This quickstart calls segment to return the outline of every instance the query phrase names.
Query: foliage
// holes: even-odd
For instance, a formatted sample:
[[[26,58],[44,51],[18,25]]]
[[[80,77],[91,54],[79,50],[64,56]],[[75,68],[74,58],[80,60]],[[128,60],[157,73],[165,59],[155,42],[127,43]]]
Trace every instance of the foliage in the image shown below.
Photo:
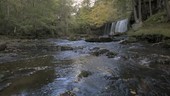
[[[66,0],[1,0],[0,3],[0,34],[13,35],[21,35],[35,37],[41,36],[52,35],[58,34],[58,32],[63,32],[66,30],[59,30],[62,29],[66,29],[65,26],[68,25],[68,21],[69,21],[72,9],[70,1]],[[66,23],[67,21],[67,25]]]
[[[77,14],[77,20],[80,26],[79,28],[83,29],[84,30],[88,29],[88,33],[91,28],[95,29],[98,28],[99,28],[106,24],[107,23],[115,21],[122,18],[129,18],[132,11],[132,9],[129,5],[132,3],[131,0],[96,0],[95,4],[93,5],[95,6],[90,6],[89,1],[90,0],[84,0],[82,7],[80,8]],[[85,2],[87,3],[84,3]]]
[[[113,7],[113,3],[115,3],[111,0],[105,0],[107,1],[103,1],[97,2],[89,13],[89,17],[88,20],[89,18],[88,22],[89,22],[91,26],[97,27],[101,27],[103,25],[108,22],[113,21],[115,20],[117,16],[116,11],[117,11],[116,8]]]

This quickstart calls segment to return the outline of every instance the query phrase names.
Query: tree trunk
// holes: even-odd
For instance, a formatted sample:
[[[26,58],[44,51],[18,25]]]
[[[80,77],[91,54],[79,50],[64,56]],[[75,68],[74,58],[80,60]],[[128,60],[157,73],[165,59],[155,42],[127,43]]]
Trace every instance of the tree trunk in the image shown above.
[[[136,9],[134,5],[134,18],[136,23],[138,23],[138,21]]]
[[[149,11],[151,17],[152,15],[152,2],[153,1],[149,0],[149,9],[150,13]]]
[[[135,0],[132,1],[133,7],[133,12],[135,23],[138,23],[138,20],[136,8],[136,4]]]
[[[142,9],[141,0],[138,0],[138,10],[139,18],[139,22],[142,22]]]
[[[170,9],[169,2],[170,1],[166,0],[165,0],[164,4],[165,2],[165,7],[167,12],[168,20],[170,20]]]

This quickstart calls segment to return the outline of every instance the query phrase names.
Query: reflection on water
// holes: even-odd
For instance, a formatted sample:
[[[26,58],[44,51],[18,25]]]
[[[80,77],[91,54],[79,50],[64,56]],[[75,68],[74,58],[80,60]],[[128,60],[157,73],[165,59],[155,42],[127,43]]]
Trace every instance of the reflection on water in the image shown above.
[[[40,88],[45,85],[53,81],[56,76],[56,74],[54,68],[53,69],[54,65],[55,64],[51,63],[53,58],[50,56],[44,56],[40,57],[29,59],[12,62],[7,63],[3,64],[0,64],[0,73],[4,75],[2,76],[4,77],[0,78],[1,80],[0,84],[5,86],[4,87],[5,88],[1,88],[0,93],[1,96],[9,96],[13,94],[29,94],[26,92],[30,91],[30,92]],[[2,87],[4,86],[0,86]]]

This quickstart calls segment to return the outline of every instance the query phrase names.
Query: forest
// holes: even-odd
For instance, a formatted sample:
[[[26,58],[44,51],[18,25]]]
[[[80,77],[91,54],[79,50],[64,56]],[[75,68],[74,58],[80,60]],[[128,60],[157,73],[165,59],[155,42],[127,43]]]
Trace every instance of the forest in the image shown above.
[[[110,22],[111,22],[125,18],[129,18],[129,20],[133,23],[140,23],[146,20],[153,15],[163,11],[164,12],[166,12],[166,21],[169,21],[170,15],[170,9],[169,5],[168,0],[95,0],[93,5],[91,7],[91,1],[89,0],[83,0],[82,4],[78,4],[74,3],[77,1],[69,0],[33,0],[30,1],[26,0],[1,0],[0,3],[0,34],[3,35],[19,36],[33,38],[42,37],[47,35],[50,37],[56,37],[62,35],[78,33],[83,33],[87,34],[94,33],[101,33],[101,27]]]

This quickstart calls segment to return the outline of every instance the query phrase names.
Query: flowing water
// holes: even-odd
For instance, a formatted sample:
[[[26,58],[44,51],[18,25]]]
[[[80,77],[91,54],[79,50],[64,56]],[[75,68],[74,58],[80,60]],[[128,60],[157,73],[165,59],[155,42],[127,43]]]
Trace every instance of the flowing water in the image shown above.
[[[0,63],[0,96],[60,96],[60,94],[70,90],[78,96],[136,96],[138,93],[138,96],[170,96],[170,63],[169,65],[170,57],[170,50],[168,49],[155,48],[148,44],[144,44],[136,43],[125,45],[119,44],[119,42],[101,43],[88,43],[83,40],[78,41],[58,40],[47,40],[57,46],[68,46],[73,48],[73,50],[67,50],[63,51],[59,50],[48,52],[45,54],[32,57],[29,57],[25,59],[8,62]],[[105,55],[95,56],[90,54],[91,51],[96,48],[108,49],[119,54],[113,58],[109,58]],[[85,70],[91,72],[90,76],[79,79],[78,76],[82,70]],[[41,53],[38,49],[36,54]]]
[[[126,19],[118,21],[115,28],[115,32],[122,33],[127,31],[128,29],[128,19]]]
[[[116,22],[112,22],[110,25],[109,23],[105,24],[104,34],[102,35],[106,36],[111,35],[115,35],[117,33],[123,33],[128,31],[128,27],[129,23],[128,19],[123,19],[125,20],[120,20]]]

